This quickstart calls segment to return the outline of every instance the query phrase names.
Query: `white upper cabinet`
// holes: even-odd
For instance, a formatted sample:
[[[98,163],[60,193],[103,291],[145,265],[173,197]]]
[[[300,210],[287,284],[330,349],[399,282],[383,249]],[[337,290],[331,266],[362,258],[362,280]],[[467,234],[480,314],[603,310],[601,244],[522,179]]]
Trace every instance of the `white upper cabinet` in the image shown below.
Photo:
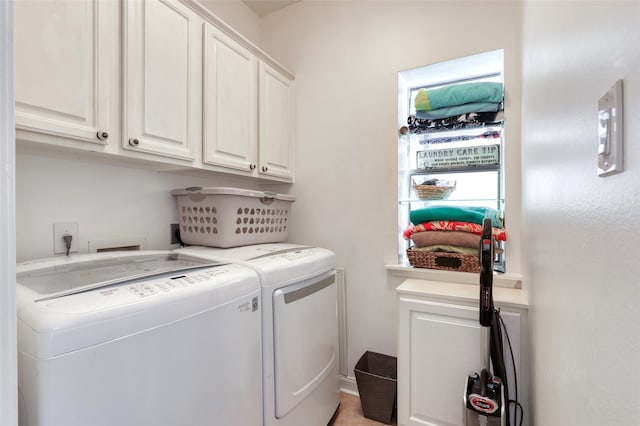
[[[259,173],[270,176],[293,179],[294,112],[293,81],[264,62],[260,62],[259,73]]]
[[[293,182],[293,76],[256,47],[216,17],[200,3],[187,0],[51,0],[43,1],[17,0],[15,4],[15,65],[16,139],[47,144],[51,146],[109,154],[114,161],[127,157],[161,166],[195,168],[278,182]]]
[[[257,60],[254,54],[210,24],[204,23],[204,34],[203,141],[203,162],[208,165],[226,167],[250,174],[257,168]]]
[[[65,145],[105,145],[116,131],[113,118],[109,112],[110,96],[115,87],[110,48],[117,45],[117,23],[112,20],[113,14],[108,1],[49,1],[16,1],[14,13],[15,61],[15,95],[16,103],[15,118],[18,137],[26,139],[39,138],[45,135],[63,138]]]
[[[185,5],[176,1],[160,0],[124,2],[123,51],[123,148],[185,160],[194,160],[194,144],[200,141],[199,125],[200,121],[201,59],[201,39],[200,35],[202,19],[193,11]]]
[[[210,24],[205,23],[204,40],[203,162],[216,170],[226,169],[238,174],[290,182],[293,178],[293,126],[294,122],[293,83],[291,78],[261,60],[250,50]]]

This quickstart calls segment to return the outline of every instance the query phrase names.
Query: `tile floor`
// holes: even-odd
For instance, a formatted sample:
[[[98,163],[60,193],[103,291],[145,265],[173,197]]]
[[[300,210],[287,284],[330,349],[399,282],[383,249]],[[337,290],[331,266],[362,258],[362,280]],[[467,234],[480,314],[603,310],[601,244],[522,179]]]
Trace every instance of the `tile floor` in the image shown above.
[[[378,426],[386,424],[374,420],[363,417],[359,396],[348,394],[343,392],[341,395],[340,405],[333,419],[329,422],[328,426]],[[396,419],[394,414],[391,425],[397,425]]]

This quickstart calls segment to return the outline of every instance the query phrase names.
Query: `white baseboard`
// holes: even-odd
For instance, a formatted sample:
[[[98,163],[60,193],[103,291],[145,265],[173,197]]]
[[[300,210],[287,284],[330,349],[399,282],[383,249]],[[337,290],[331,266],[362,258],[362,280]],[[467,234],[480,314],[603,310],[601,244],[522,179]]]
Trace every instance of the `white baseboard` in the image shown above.
[[[359,396],[359,394],[355,377],[349,376],[340,376],[340,388],[341,392],[347,393],[352,395]]]

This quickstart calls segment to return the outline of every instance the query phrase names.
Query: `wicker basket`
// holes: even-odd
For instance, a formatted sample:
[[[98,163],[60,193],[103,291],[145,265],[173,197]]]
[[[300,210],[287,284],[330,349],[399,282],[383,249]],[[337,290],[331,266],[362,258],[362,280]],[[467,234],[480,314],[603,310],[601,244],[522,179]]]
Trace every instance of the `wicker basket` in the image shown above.
[[[478,256],[444,252],[430,252],[415,250],[408,248],[407,253],[408,259],[412,267],[421,268],[435,269],[479,273],[480,271],[480,261]]]
[[[412,181],[412,185],[417,197],[421,199],[430,200],[442,200],[447,199],[452,192],[456,189],[456,181],[450,182],[449,181],[449,185],[419,185],[414,181]]]

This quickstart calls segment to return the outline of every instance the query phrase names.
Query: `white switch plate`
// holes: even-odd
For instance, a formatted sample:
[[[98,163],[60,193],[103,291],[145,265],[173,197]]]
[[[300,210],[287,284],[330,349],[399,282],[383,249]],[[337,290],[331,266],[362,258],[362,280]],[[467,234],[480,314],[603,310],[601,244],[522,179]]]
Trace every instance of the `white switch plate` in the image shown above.
[[[605,176],[623,171],[623,115],[622,80],[618,80],[598,101],[598,176]]]
[[[62,237],[67,234],[72,236],[71,246],[69,253],[78,253],[78,223],[55,223],[54,226],[54,230],[53,234],[54,240],[54,254],[66,254],[66,245]]]

